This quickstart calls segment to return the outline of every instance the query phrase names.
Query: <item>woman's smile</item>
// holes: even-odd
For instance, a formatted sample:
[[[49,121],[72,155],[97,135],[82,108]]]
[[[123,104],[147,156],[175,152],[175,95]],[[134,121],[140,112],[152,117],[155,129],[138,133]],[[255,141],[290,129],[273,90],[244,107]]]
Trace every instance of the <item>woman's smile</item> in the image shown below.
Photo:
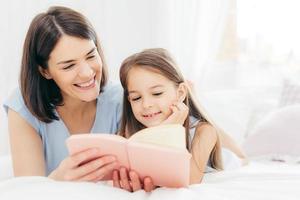
[[[92,88],[95,87],[95,81],[96,83],[95,77],[95,75],[93,78],[88,81],[81,83],[74,84],[75,86],[82,90],[87,90]]]

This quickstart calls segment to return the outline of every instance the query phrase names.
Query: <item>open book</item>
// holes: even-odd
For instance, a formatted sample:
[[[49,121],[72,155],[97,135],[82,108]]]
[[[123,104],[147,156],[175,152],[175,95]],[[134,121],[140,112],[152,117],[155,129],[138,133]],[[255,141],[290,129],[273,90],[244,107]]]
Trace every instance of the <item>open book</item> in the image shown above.
[[[155,185],[169,187],[185,187],[189,185],[190,160],[191,156],[186,148],[185,131],[184,127],[178,124],[172,124],[146,128],[137,132],[128,139],[114,134],[81,134],[73,135],[67,139],[66,144],[71,155],[86,149],[95,147],[99,148],[103,155],[115,155],[120,165],[137,172],[142,179],[147,176],[151,177]],[[112,179],[112,171],[107,178],[108,179]]]

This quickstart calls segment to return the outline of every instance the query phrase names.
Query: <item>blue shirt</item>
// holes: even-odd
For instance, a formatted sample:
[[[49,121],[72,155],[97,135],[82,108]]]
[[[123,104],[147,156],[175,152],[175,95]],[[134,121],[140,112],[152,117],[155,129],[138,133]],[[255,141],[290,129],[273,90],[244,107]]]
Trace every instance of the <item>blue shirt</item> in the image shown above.
[[[68,151],[65,142],[70,135],[69,131],[62,120],[54,120],[53,122],[49,123],[42,122],[32,115],[25,105],[20,91],[18,88],[13,93],[4,103],[4,107],[7,113],[8,108],[13,110],[19,114],[22,117],[34,128],[41,138],[43,145],[44,154],[46,165],[46,174],[49,175],[53,170],[57,168],[61,161],[68,156]],[[105,87],[103,92],[100,93],[97,99],[97,104],[95,120],[93,126],[91,130],[92,133],[116,133],[119,127],[121,118],[123,93],[122,87],[118,84],[114,84],[109,82]],[[21,129],[19,134],[23,134],[22,133]]]

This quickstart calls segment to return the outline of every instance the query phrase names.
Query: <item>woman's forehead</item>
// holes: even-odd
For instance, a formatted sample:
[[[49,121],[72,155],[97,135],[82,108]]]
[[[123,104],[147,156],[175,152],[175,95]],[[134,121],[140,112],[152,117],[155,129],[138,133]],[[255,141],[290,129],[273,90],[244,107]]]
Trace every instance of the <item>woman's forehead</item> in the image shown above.
[[[51,51],[49,62],[51,58],[55,63],[60,62],[68,60],[75,60],[84,56],[91,51],[91,49],[95,48],[95,44],[93,40],[85,39],[80,38],[66,35],[65,35],[60,38],[58,42],[55,46],[52,52]]]

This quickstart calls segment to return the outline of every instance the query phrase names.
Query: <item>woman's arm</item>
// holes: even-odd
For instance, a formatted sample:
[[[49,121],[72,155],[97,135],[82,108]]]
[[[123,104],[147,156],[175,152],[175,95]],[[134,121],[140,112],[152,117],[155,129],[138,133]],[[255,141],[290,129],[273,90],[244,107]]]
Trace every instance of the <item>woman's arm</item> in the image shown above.
[[[191,150],[192,155],[190,169],[190,184],[200,183],[202,180],[206,167],[208,161],[211,153],[217,141],[217,134],[216,129],[212,126],[206,123],[205,124],[201,123],[202,124],[198,126],[196,130],[195,135],[192,141]]]
[[[14,176],[45,176],[45,165],[43,153],[42,143],[41,139],[38,134],[33,127],[28,124],[20,115],[13,110],[9,109],[8,114],[8,126],[10,142],[11,151],[13,164]]]
[[[15,176],[46,176],[46,169],[41,138],[31,125],[30,125],[17,113],[9,108],[8,115],[8,125],[10,137],[11,152],[12,156],[14,173]],[[49,176],[51,178],[55,180],[82,181],[98,181],[100,180],[117,165],[116,159],[112,156],[101,156],[101,152],[96,149],[89,149],[65,158],[60,164]],[[83,164],[86,160],[92,160],[84,164]]]

